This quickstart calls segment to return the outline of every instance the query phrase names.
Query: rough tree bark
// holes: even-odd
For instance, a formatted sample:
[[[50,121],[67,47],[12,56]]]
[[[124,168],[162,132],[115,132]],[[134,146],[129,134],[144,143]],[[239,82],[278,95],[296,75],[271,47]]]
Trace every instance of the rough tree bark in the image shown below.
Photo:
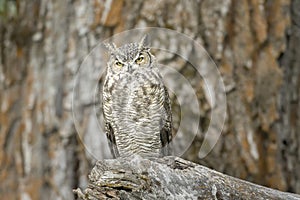
[[[300,4],[298,0],[212,0],[191,1],[169,0],[164,1],[106,0],[69,0],[65,1],[55,0],[0,0],[0,167],[0,196],[4,199],[74,199],[72,188],[83,187],[88,183],[86,175],[95,160],[88,150],[93,150],[98,158],[110,158],[104,134],[97,132],[98,122],[91,120],[94,110],[94,102],[85,97],[94,89],[99,77],[91,71],[86,71],[79,80],[86,92],[79,95],[77,108],[81,116],[78,122],[81,126],[82,135],[80,139],[75,129],[72,114],[72,101],[74,81],[82,61],[99,42],[121,31],[141,27],[162,27],[178,31],[187,35],[203,45],[218,66],[224,81],[227,97],[227,116],[222,135],[212,152],[204,159],[200,159],[199,148],[203,141],[204,135],[200,133],[184,156],[184,158],[236,177],[284,191],[300,193],[300,90],[299,49],[300,37],[299,20]],[[211,106],[207,98],[209,94],[204,89],[204,83],[187,64],[177,59],[163,61],[176,67],[191,82],[200,103],[201,121],[201,132],[205,132],[210,121]],[[167,48],[183,49],[177,41],[160,40],[159,37],[153,40]],[[91,63],[95,70],[105,67],[95,54]],[[174,95],[173,102],[175,129],[180,119]],[[179,90],[178,95],[184,99],[184,90]],[[194,52],[187,51],[188,56]]]
[[[236,199],[250,200],[254,199],[299,200],[300,196],[295,194],[287,193],[260,186],[255,184],[231,177],[188,161],[175,157],[167,157],[150,160],[137,156],[126,158],[121,158],[113,160],[98,161],[89,176],[89,187],[82,192],[80,188],[73,191],[81,198],[79,199],[86,200],[115,199],[206,199],[218,199],[227,200]]]

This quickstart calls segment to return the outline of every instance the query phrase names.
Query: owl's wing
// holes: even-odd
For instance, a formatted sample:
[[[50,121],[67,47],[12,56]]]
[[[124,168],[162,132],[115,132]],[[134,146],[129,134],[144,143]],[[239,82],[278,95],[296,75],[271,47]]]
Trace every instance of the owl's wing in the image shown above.
[[[164,104],[164,108],[166,113],[165,118],[165,122],[163,127],[160,132],[160,137],[162,144],[162,154],[165,155],[169,155],[171,150],[169,144],[171,142],[172,138],[172,118],[171,107],[171,103],[168,92],[166,87],[164,85],[165,100]]]
[[[112,113],[111,112],[111,95],[108,89],[107,88],[106,82],[104,83],[103,92],[103,113],[105,124],[105,128],[106,134],[111,152],[114,158],[119,157],[119,153],[116,142],[115,138],[115,134],[113,129],[111,117]]]
[[[106,133],[108,140],[110,149],[112,154],[114,158],[119,157],[119,154],[116,143],[114,132],[110,123],[108,122],[106,122],[105,125]]]

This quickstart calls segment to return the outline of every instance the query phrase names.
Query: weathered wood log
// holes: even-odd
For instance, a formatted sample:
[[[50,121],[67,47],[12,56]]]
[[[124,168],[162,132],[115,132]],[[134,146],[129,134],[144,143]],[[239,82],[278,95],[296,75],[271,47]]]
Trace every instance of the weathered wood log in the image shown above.
[[[300,199],[300,195],[283,192],[258,185],[229,176],[197,164],[184,160],[180,158],[171,156],[162,158],[149,159],[145,159],[138,156],[132,156],[132,157],[98,161],[88,177],[90,182],[87,188],[83,191],[79,188],[74,191],[80,199],[87,200],[110,199],[282,199],[286,200],[291,199],[295,200]]]

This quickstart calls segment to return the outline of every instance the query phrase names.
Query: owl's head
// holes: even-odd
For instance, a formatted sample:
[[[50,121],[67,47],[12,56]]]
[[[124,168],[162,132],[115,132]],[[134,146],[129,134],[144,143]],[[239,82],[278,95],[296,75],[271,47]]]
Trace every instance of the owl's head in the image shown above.
[[[114,43],[110,44],[105,44],[110,53],[110,58],[108,64],[108,71],[112,73],[117,74],[123,72],[132,73],[137,70],[140,69],[145,68],[152,67],[152,63],[154,62],[154,56],[150,54],[150,49],[147,45],[147,35],[145,35],[140,41],[139,43],[129,43],[122,46],[118,48]]]

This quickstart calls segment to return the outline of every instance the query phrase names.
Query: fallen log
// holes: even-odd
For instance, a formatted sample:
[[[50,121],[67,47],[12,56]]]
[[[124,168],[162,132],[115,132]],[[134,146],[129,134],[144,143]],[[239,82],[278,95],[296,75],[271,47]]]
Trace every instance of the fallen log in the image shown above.
[[[172,156],[161,158],[146,159],[139,156],[134,156],[130,157],[98,161],[92,170],[88,177],[90,182],[87,188],[83,190],[79,189],[74,190],[78,197],[83,200],[116,199],[220,199],[224,200],[229,199],[243,199],[247,200],[260,199],[269,199],[300,200],[300,195],[283,192],[258,185],[239,179],[229,176],[200,165]]]

